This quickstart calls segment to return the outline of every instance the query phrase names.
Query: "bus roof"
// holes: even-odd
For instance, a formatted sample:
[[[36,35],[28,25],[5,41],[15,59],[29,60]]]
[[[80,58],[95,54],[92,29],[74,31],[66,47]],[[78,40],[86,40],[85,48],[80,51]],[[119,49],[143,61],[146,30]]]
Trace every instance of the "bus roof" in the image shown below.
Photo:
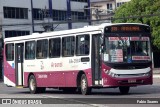
[[[19,36],[7,38],[4,39],[4,42],[8,42],[15,41],[24,40],[38,38],[43,38],[44,36],[48,37],[51,36],[55,37],[53,36],[63,35],[67,35],[71,34],[80,33],[94,31],[100,31],[104,32],[103,31],[102,29],[107,26],[118,25],[124,25],[131,24],[148,26],[149,25],[138,23],[102,23],[104,24],[96,25],[89,26],[85,26],[82,28],[72,29],[68,30],[56,31],[50,32],[36,33],[30,34],[32,35]]]

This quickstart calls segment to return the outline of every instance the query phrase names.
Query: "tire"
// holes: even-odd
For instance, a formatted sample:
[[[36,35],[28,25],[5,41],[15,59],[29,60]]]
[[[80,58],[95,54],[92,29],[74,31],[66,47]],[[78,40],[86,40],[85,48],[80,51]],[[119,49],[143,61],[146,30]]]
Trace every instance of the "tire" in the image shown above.
[[[124,94],[128,94],[130,89],[130,87],[126,86],[121,86],[119,87],[120,93],[124,95]]]
[[[38,89],[35,76],[33,75],[32,74],[29,78],[29,86],[30,92],[31,94],[35,94],[39,92],[37,91],[41,91],[39,90]]]
[[[88,82],[85,74],[82,74],[81,79],[81,85],[80,83],[81,88],[81,92],[83,95],[87,95],[91,93],[91,89],[92,88],[88,87]]]

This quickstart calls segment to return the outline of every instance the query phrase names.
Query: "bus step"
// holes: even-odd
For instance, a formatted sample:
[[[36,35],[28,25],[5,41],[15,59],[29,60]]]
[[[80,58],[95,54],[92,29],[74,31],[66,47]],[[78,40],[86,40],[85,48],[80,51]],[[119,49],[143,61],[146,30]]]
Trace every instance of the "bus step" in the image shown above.
[[[16,88],[23,88],[23,86],[16,86]]]

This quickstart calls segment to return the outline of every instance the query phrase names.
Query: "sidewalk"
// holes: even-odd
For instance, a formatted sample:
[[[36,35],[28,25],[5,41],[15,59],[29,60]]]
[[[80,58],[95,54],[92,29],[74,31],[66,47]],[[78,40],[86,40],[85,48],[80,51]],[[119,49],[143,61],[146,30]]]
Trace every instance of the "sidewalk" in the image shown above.
[[[160,68],[153,68],[153,74],[160,74]]]
[[[153,78],[160,78],[160,68],[153,68]]]

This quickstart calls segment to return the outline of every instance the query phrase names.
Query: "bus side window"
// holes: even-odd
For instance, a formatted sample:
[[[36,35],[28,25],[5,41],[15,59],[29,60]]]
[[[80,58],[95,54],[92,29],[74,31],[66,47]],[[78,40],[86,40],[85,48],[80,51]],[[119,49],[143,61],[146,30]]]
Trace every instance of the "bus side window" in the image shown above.
[[[62,40],[62,56],[66,56],[65,57],[69,56],[73,56],[74,54],[75,44],[75,40],[74,36],[70,36],[66,37],[63,37]]]
[[[12,43],[10,44],[6,44],[6,51],[5,52],[6,56],[6,60],[9,61],[13,61],[14,59],[14,44]]]
[[[46,39],[42,40],[37,40],[37,50],[36,48],[37,52],[36,51],[37,55],[36,57],[39,59],[43,58],[47,58],[48,54],[48,40]]]
[[[56,57],[60,57],[61,47],[61,38],[52,38],[54,39],[50,39],[49,42],[49,57],[52,58]]]
[[[90,46],[90,40],[89,35],[85,35],[87,34],[83,35],[77,35],[76,40],[76,55],[88,55],[89,54]]]
[[[35,41],[28,41],[26,42],[25,43],[25,59],[35,59]]]

